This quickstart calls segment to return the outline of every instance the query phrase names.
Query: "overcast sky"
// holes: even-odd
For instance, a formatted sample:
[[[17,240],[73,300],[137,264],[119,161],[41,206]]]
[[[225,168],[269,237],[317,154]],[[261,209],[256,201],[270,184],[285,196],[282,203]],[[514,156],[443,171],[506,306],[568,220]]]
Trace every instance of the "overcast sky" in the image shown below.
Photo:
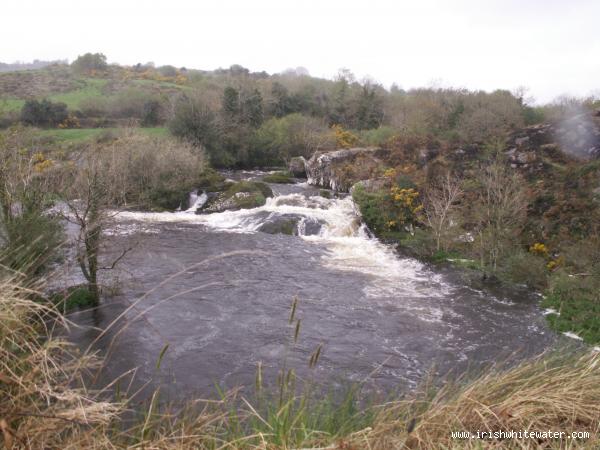
[[[411,1],[395,0],[169,0],[165,1],[101,0],[44,0],[4,0],[0,7],[0,61],[7,62],[41,59],[72,59],[85,52],[103,52],[109,61],[124,64],[153,61],[157,65],[169,64],[201,69],[211,69],[239,64],[256,71],[279,72],[291,67],[304,66],[315,76],[330,78],[342,67],[350,69],[360,79],[368,75],[388,87],[395,81],[402,88],[436,85],[491,90],[497,88],[513,89],[524,85],[538,102],[548,101],[562,94],[579,95],[600,94],[600,0],[415,0]]]

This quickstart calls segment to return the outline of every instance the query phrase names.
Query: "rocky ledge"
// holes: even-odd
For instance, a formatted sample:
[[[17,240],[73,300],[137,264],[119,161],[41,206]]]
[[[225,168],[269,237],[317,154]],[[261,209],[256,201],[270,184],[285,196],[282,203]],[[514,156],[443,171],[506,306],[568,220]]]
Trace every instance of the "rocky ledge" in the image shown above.
[[[389,154],[388,150],[375,147],[369,147],[367,148],[357,148],[343,149],[325,153],[319,152],[314,154],[306,163],[306,172],[309,184],[331,189],[335,191],[348,192],[351,186],[360,180],[372,178],[378,168]]]

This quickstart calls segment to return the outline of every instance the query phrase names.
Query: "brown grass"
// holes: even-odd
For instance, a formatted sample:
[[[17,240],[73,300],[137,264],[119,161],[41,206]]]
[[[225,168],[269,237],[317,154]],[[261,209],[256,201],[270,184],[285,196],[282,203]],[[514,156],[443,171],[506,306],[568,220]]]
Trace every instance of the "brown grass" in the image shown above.
[[[440,388],[427,382],[409,398],[379,405],[357,419],[349,412],[344,419],[344,431],[326,426],[345,412],[337,406],[315,412],[318,405],[292,393],[284,402],[260,409],[233,391],[220,400],[191,402],[181,409],[164,409],[157,391],[147,407],[133,422],[122,422],[128,403],[103,401],[104,393],[87,390],[84,382],[86,371],[96,368],[100,361],[91,355],[77,353],[72,345],[57,337],[52,327],[69,325],[56,310],[34,301],[34,292],[26,288],[14,276],[0,280],[0,448],[55,449],[239,449],[312,448],[369,449],[472,449],[597,448],[600,416],[600,355],[588,351],[570,356],[566,352],[539,357],[514,367],[495,367],[472,381],[461,380],[446,383]],[[520,431],[589,431],[591,439],[578,441],[524,440],[452,440],[451,431]]]

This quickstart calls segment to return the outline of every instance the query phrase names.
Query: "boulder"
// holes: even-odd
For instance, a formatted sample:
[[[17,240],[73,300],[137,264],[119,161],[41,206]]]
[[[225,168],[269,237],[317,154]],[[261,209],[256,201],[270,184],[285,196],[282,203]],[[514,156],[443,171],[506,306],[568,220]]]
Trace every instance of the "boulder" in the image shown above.
[[[344,149],[325,153],[317,152],[306,162],[306,171],[309,184],[331,189],[335,191],[348,192],[349,188],[358,181],[371,178],[382,165],[385,157],[389,156],[389,151],[380,148],[372,147],[367,148],[358,148]]]
[[[302,178],[306,178],[306,159],[301,156],[297,157],[292,157],[288,165],[288,171],[295,177]]]
[[[200,214],[221,212],[230,210],[249,209],[263,206],[266,202],[266,198],[273,196],[272,190],[264,183],[259,182],[241,181],[230,186],[225,192],[215,193],[209,193],[207,201],[195,213]]]

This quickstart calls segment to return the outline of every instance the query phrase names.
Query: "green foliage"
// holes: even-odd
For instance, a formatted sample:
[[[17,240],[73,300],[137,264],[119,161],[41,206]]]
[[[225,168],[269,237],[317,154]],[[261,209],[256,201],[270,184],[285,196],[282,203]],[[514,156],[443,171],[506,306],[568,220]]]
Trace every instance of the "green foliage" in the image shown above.
[[[295,182],[292,176],[289,172],[277,172],[267,175],[262,178],[263,181],[268,183],[291,184],[295,183]]]
[[[146,100],[143,105],[141,119],[141,126],[146,127],[154,127],[162,122],[161,112],[162,114],[162,107],[161,103],[157,100]]]
[[[330,132],[319,120],[296,113],[279,118],[272,118],[266,121],[262,125],[254,134],[249,159],[252,164],[265,166],[279,164],[295,156],[302,156],[309,157],[321,142],[327,142],[330,138]]]
[[[207,151],[212,159],[220,159],[217,151],[215,147],[217,136],[214,113],[206,106],[196,99],[183,95],[178,100],[175,107],[173,118],[169,121],[168,126],[171,133],[175,136],[183,138],[197,145],[203,146]]]
[[[46,99],[40,100],[42,101],[32,100],[26,101],[21,110],[21,121],[25,124],[43,127],[49,127],[56,126],[63,122],[68,116],[67,105],[63,103],[54,103]]]
[[[548,274],[549,272],[546,266],[546,261],[541,257],[525,251],[515,249],[513,252],[501,261],[499,271],[502,278],[511,282],[519,284],[523,284],[536,289],[542,289],[546,287]]]
[[[259,193],[265,198],[274,196],[270,187],[266,184],[262,182],[245,181],[241,181],[236,183],[227,189],[226,193],[228,197],[232,196],[237,193],[243,192],[250,193]]]
[[[15,216],[5,223],[5,229],[9,243],[2,250],[0,258],[0,264],[22,273],[30,275],[39,275],[58,258],[58,250],[62,243],[64,238],[62,226],[56,217],[45,214],[39,210],[31,210]]]
[[[397,134],[397,131],[393,128],[389,126],[379,126],[379,127],[367,130],[363,130],[360,134],[360,140],[367,146],[375,146],[379,147],[384,146],[390,142]]]
[[[88,72],[103,71],[107,68],[107,63],[105,54],[100,53],[88,53],[79,56],[71,65],[73,69],[77,72],[82,73]]]
[[[72,286],[64,291],[55,293],[50,296],[50,301],[58,307],[62,312],[69,312],[78,309],[83,309],[96,306],[96,301],[93,295],[87,287],[82,285]]]
[[[222,106],[223,114],[228,118],[232,120],[236,119],[240,111],[240,105],[239,92],[234,88],[228,85],[224,90],[222,102]]]
[[[560,270],[552,277],[549,291],[543,302],[543,306],[555,309],[559,314],[549,314],[547,318],[552,328],[560,332],[574,332],[588,343],[593,344],[600,344],[600,284],[597,273],[592,276],[572,276]]]
[[[182,188],[161,185],[151,189],[145,194],[152,209],[165,210],[177,210],[187,198],[191,190],[192,186],[188,185]]]
[[[206,168],[200,175],[196,183],[198,188],[207,192],[219,192],[224,190],[227,188],[226,184],[225,177],[220,174],[212,168]]]
[[[404,231],[406,228],[411,229],[418,223],[417,214],[420,209],[417,199],[418,194],[413,188],[405,188],[395,185],[388,189],[383,189],[373,192],[367,192],[362,185],[357,185],[353,191],[353,199],[357,203],[363,219],[369,228],[378,236],[383,236],[391,232]]]
[[[383,107],[383,100],[378,91],[381,87],[366,82],[362,87],[358,96],[355,115],[353,123],[354,127],[360,130],[367,129],[371,129],[379,127],[382,122],[384,114]]]

